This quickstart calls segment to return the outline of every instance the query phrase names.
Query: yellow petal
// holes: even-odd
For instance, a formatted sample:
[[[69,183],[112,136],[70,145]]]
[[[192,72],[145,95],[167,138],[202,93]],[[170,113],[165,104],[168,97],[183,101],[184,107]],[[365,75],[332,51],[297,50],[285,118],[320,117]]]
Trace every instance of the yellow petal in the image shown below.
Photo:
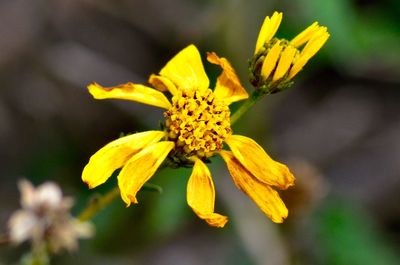
[[[205,72],[198,49],[193,45],[189,45],[172,58],[160,72],[160,75],[165,77],[172,81],[180,90],[187,89],[201,90],[208,89],[209,85],[209,80]]]
[[[135,154],[147,146],[160,141],[165,136],[165,132],[161,131],[148,131],[125,136],[113,141],[106,145],[98,151],[90,158],[89,162],[85,167],[82,173],[82,180],[89,185],[89,188],[93,188],[105,182],[112,174],[116,169],[120,168]]]
[[[285,189],[294,184],[295,178],[284,164],[277,162],[270,158],[263,148],[250,138],[238,135],[232,135],[225,140],[229,146],[237,160],[252,174],[260,181],[269,185],[276,186],[281,189]]]
[[[326,27],[320,27],[318,31],[318,32],[314,33],[312,39],[308,41],[308,42],[301,52],[299,57],[295,62],[290,70],[288,78],[289,79],[293,78],[299,71],[301,71],[305,64],[318,52],[328,39],[330,34],[326,31]]]
[[[291,46],[287,46],[284,51],[283,51],[279,60],[279,62],[274,74],[273,79],[273,81],[279,80],[281,78],[286,74],[290,67],[296,54],[297,50],[295,47]]]
[[[301,55],[306,55],[310,57],[310,58],[316,54],[325,43],[328,39],[330,35],[329,34],[326,27],[320,27],[320,28],[307,43],[303,49],[301,53]]]
[[[128,205],[129,207],[131,203],[138,203],[136,197],[137,193],[141,188],[154,174],[158,168],[165,159],[169,153],[174,147],[174,143],[170,141],[163,141],[148,146],[141,151],[134,155],[125,165],[118,176],[118,183],[123,201]]]
[[[305,55],[299,57],[291,68],[288,77],[288,79],[292,79],[299,71],[301,71],[304,66],[309,60],[312,57]]]
[[[163,93],[152,88],[142,85],[138,84],[134,84],[129,82],[130,83],[123,84],[113,87],[103,87],[96,83],[93,83],[88,86],[89,91],[95,99],[122,99],[134,101],[150,105],[167,109],[171,107],[170,103]]]
[[[282,46],[280,45],[280,41],[278,40],[271,49],[264,60],[261,70],[261,75],[264,80],[265,80],[269,77],[271,73],[275,68],[281,52],[282,50]]]
[[[266,41],[270,41],[276,33],[281,23],[283,15],[282,12],[277,12],[275,11],[271,18],[271,28],[268,35],[267,34]]]
[[[271,27],[270,25],[271,23],[269,16],[266,16],[263,23],[261,28],[257,39],[256,44],[254,55],[258,53],[261,48],[266,42],[266,36],[268,33]]]
[[[269,42],[275,34],[279,27],[282,19],[282,13],[280,12],[274,12],[274,13],[271,18],[267,16],[264,21],[259,33],[256,44],[256,46],[254,54],[257,54],[262,46],[267,42]]]
[[[242,85],[235,71],[229,62],[226,58],[221,58],[213,52],[211,53],[207,53],[207,60],[211,63],[218,65],[222,68],[222,72],[218,78],[214,92],[215,97],[223,101],[228,105],[234,102],[249,98],[248,97],[248,94]]]
[[[232,152],[226,151],[221,151],[220,153],[227,165],[229,171],[237,187],[251,198],[257,205],[273,222],[278,223],[282,223],[288,214],[288,210],[276,191],[266,184],[259,181],[245,168],[242,165],[234,156]]]
[[[216,213],[214,213],[215,193],[214,185],[212,180],[211,175],[207,167],[200,159],[196,159],[193,169],[193,171],[188,182],[187,189],[187,203],[200,218],[205,220],[209,225],[217,227],[223,227],[229,219],[227,217]]]
[[[172,81],[165,77],[160,76],[152,74],[149,78],[148,82],[159,91],[164,92],[169,91],[172,95],[176,95],[177,93],[177,89],[175,85],[174,85]]]
[[[290,44],[298,48],[299,47],[311,39],[311,38],[315,32],[319,27],[318,22],[314,22],[313,24],[308,27],[299,34],[294,38],[290,41]]]

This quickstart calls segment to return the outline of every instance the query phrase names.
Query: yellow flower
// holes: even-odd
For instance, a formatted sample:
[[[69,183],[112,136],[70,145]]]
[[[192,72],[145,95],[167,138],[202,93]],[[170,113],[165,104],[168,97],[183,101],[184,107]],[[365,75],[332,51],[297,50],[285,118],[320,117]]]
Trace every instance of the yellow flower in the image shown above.
[[[194,167],[187,185],[187,203],[199,217],[212,226],[223,227],[227,221],[227,217],[214,212],[215,190],[211,175],[205,163],[207,159],[215,154],[220,154],[226,163],[237,187],[249,196],[271,220],[278,223],[287,217],[288,211],[278,194],[271,186],[281,189],[294,185],[294,177],[286,166],[271,159],[263,149],[253,140],[244,136],[233,135],[230,126],[230,111],[228,106],[233,102],[248,98],[248,94],[241,84],[233,68],[225,58],[220,58],[214,52],[207,55],[208,62],[221,66],[222,72],[218,78],[214,90],[209,89],[209,80],[206,74],[197,48],[193,45],[189,45],[168,62],[158,75],[150,75],[149,82],[155,89],[143,85],[130,83],[107,88],[94,83],[88,86],[89,92],[97,99],[115,98],[136,101],[166,109],[164,115],[166,119],[164,131],[147,131],[123,137],[108,144],[92,156],[83,171],[82,179],[92,188],[104,183],[116,169],[122,168],[118,176],[118,183],[122,199],[128,206],[132,203],[137,203],[136,194],[140,189],[153,175],[166,158],[180,165],[189,163]],[[231,151],[223,150],[223,143],[227,144]],[[172,95],[171,102],[163,93]]]
[[[292,84],[291,80],[320,49],[330,37],[326,27],[320,26],[315,22],[290,41],[283,39],[279,39],[274,36],[280,25],[282,18],[282,13],[275,12],[271,17],[267,16],[264,21],[257,39],[254,55],[250,63],[250,81],[256,88],[260,88],[265,92],[274,93],[286,88]]]

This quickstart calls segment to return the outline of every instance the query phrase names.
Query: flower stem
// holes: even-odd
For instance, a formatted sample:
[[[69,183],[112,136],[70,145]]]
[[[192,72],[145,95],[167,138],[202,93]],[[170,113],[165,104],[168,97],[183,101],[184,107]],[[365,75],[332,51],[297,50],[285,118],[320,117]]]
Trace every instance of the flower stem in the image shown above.
[[[87,221],[91,219],[98,213],[105,208],[110,204],[116,199],[117,199],[120,193],[119,188],[117,185],[116,187],[109,191],[105,194],[92,199],[87,206],[78,216],[78,219],[83,222],[83,221]],[[144,184],[140,191],[154,191],[160,193],[162,193],[162,189],[160,186],[153,184],[149,183],[145,183],[147,184]]]
[[[20,263],[22,265],[50,265],[50,258],[48,249],[45,243],[44,242],[40,242],[40,243],[33,246],[31,252],[23,256],[22,257]]]
[[[83,221],[87,221],[94,217],[96,214],[106,207],[111,203],[118,197],[119,193],[119,188],[117,185],[116,187],[109,191],[104,195],[91,200],[86,208],[79,214],[78,219],[83,222]]]
[[[264,93],[259,90],[254,90],[252,94],[250,96],[235,112],[231,117],[231,125],[232,125],[244,115],[255,103],[265,95],[265,93]]]

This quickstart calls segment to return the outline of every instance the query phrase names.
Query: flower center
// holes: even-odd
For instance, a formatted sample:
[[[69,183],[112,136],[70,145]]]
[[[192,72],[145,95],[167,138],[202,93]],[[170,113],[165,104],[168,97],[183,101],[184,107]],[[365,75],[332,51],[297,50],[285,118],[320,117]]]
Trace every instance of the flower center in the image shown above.
[[[196,91],[188,90],[181,92],[172,98],[172,107],[164,113],[168,135],[168,140],[176,141],[176,148],[187,156],[196,155],[201,158],[206,158],[212,155],[214,152],[222,149],[224,139],[232,133],[230,126],[230,111],[227,105],[222,102],[215,99],[212,90],[208,89],[203,91]]]

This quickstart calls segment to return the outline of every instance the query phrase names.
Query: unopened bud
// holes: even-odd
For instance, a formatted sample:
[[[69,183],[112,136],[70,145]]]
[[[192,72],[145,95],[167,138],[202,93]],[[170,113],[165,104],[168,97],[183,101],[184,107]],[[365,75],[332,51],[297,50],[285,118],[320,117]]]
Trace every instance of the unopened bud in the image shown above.
[[[275,93],[281,91],[290,87],[293,83],[292,79],[303,67],[311,57],[313,57],[329,38],[329,34],[326,27],[319,26],[317,22],[314,23],[290,41],[283,39],[279,39],[274,36],[279,27],[282,17],[282,13],[275,12],[271,18],[267,16],[262,26],[257,40],[255,52],[253,57],[249,62],[249,79],[251,83],[255,88],[260,90],[264,93]]]

